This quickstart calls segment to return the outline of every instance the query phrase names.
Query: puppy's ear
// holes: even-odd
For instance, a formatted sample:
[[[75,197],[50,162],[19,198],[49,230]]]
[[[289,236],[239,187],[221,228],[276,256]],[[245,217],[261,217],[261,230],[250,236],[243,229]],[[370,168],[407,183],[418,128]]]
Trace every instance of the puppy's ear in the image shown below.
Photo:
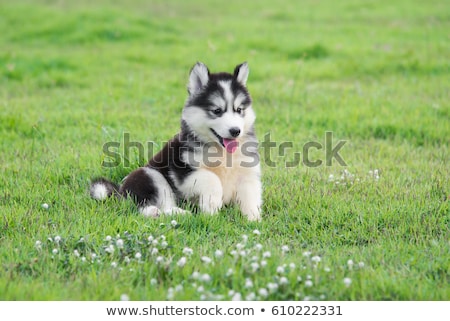
[[[247,79],[249,74],[249,68],[247,62],[244,62],[243,64],[237,65],[234,71],[234,76],[236,80],[244,86],[246,86]]]
[[[210,73],[206,65],[200,62],[197,62],[192,68],[190,72],[188,87],[188,89],[189,95],[193,95],[197,93],[202,88],[208,84],[209,78]]]

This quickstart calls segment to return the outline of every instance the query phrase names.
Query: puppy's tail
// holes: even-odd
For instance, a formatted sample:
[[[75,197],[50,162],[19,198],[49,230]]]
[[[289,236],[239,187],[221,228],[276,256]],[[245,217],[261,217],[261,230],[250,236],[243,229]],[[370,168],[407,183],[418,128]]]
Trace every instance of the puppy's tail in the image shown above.
[[[121,193],[120,192],[120,186],[104,178],[97,178],[93,180],[92,181],[90,187],[90,193],[91,197],[97,200],[104,200],[109,197],[113,196],[120,197]]]

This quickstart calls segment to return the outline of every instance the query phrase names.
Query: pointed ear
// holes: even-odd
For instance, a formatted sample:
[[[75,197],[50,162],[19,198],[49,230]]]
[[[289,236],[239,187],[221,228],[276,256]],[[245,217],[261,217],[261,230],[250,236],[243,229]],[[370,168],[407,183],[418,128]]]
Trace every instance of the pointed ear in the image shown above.
[[[208,83],[210,74],[208,69],[206,65],[200,62],[197,62],[192,68],[190,72],[188,87],[188,91],[190,95],[192,95],[196,93],[201,89]]]
[[[246,84],[249,73],[249,68],[247,62],[245,62],[235,67],[234,76],[238,82],[245,86]]]

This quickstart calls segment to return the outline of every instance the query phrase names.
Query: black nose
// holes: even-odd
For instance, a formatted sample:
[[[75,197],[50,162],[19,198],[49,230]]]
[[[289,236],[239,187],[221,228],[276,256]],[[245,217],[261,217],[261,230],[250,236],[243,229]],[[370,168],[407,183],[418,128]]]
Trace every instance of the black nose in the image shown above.
[[[230,127],[229,131],[232,137],[238,137],[240,133],[241,132],[239,128],[235,127],[231,128]]]

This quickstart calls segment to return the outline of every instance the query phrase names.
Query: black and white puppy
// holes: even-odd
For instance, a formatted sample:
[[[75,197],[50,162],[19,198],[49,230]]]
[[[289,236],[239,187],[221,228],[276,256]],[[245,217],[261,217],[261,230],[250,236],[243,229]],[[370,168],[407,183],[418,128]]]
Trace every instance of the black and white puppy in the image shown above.
[[[224,205],[233,203],[238,204],[242,213],[250,220],[261,220],[262,192],[261,175],[257,141],[254,130],[255,114],[252,108],[252,101],[246,86],[249,70],[247,62],[236,66],[233,74],[225,73],[210,73],[206,65],[197,62],[191,69],[188,86],[188,96],[182,114],[180,132],[169,141],[158,154],[153,157],[146,166],[137,169],[128,175],[120,186],[102,178],[93,180],[89,192],[94,199],[102,200],[112,195],[134,198],[141,213],[146,216],[158,216],[164,213],[187,213],[178,206],[182,200],[198,204],[200,211],[213,214],[218,212]]]

